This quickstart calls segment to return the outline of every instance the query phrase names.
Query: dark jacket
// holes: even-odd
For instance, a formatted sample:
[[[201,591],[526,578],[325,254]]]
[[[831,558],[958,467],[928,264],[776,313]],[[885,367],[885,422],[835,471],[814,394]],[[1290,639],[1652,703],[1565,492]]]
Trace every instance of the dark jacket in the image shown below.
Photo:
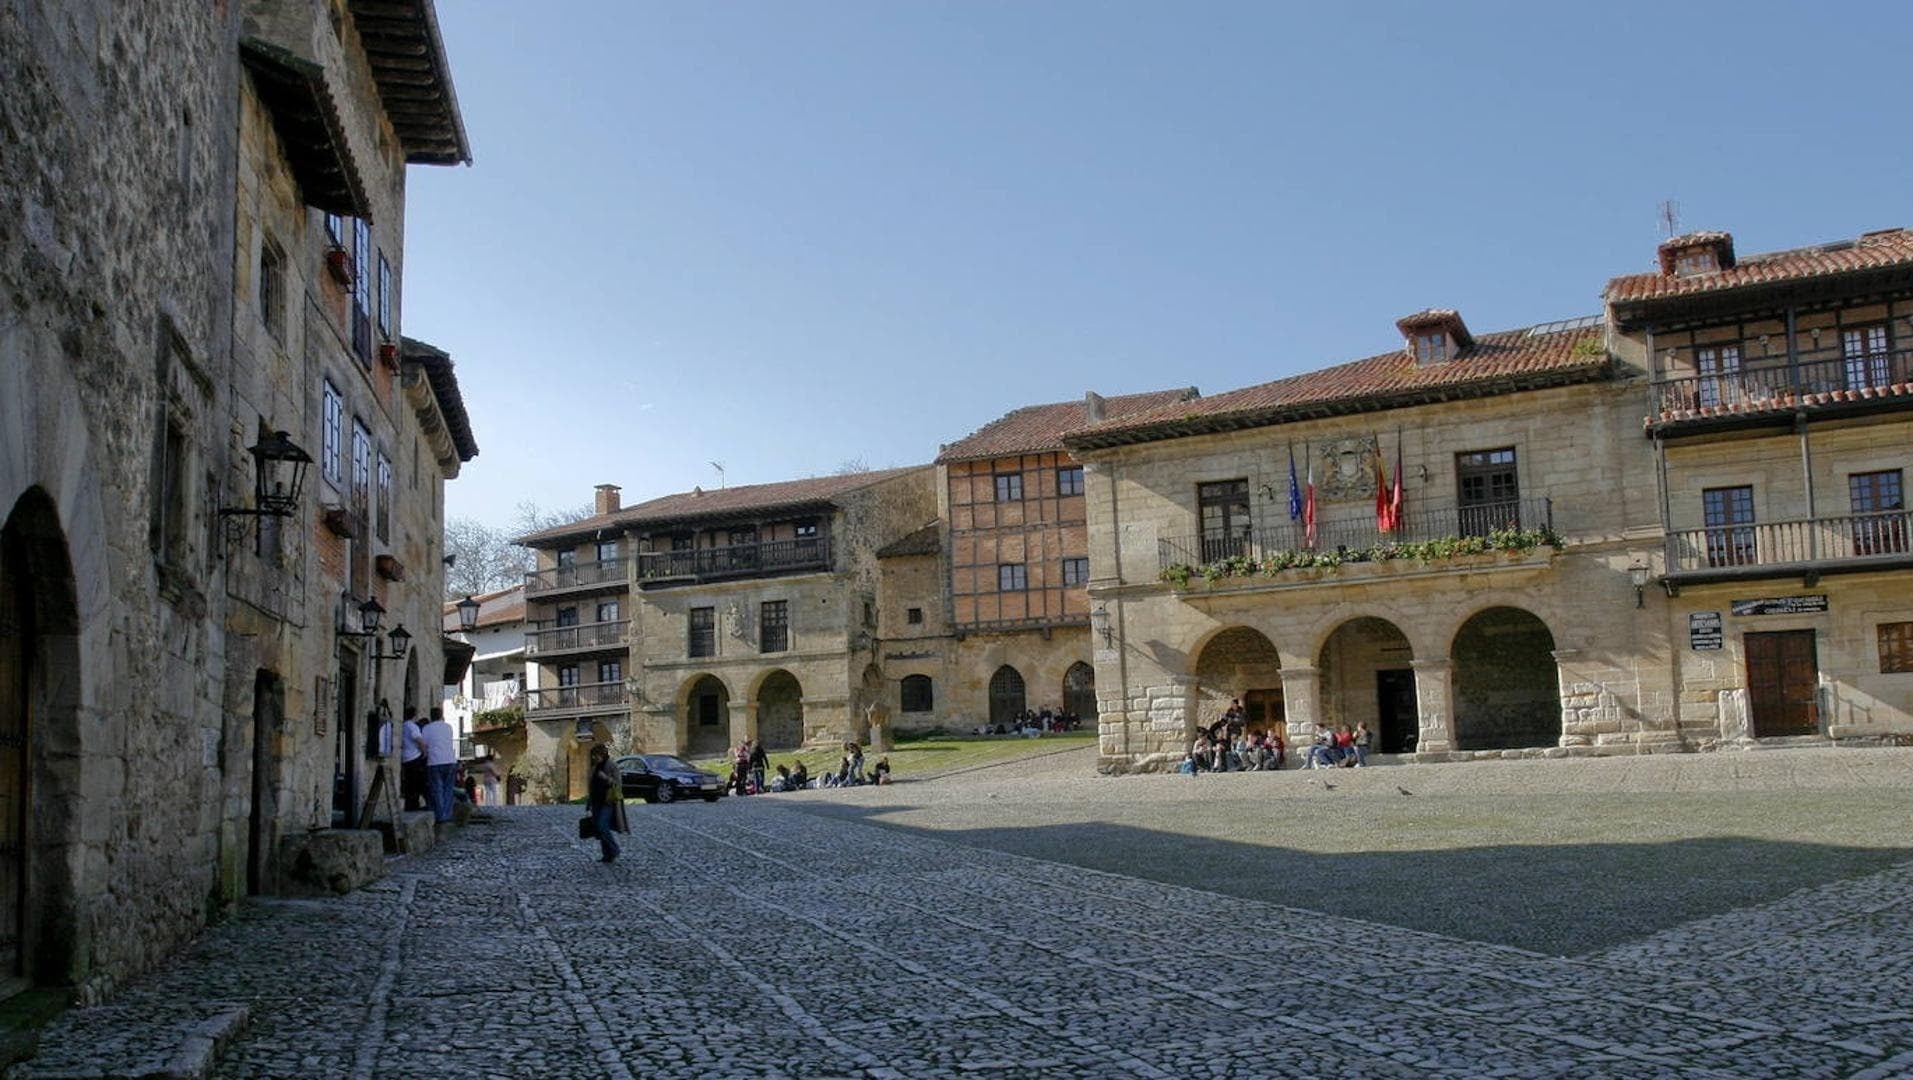
[[[612,799],[614,792],[621,792],[621,778],[614,762],[606,760],[594,768],[590,775],[588,785],[588,809],[594,812]]]

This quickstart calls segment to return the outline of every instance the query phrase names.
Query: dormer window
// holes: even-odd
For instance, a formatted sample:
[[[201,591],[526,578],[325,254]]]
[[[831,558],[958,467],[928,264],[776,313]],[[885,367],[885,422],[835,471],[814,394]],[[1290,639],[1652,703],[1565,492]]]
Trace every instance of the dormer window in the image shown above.
[[[1457,311],[1450,309],[1428,309],[1399,319],[1396,324],[1403,337],[1405,350],[1417,365],[1440,364],[1456,358],[1472,343],[1472,338]]]
[[[1731,234],[1711,231],[1693,233],[1668,239],[1659,246],[1658,254],[1662,273],[1680,277],[1686,277],[1713,273],[1734,267],[1735,263]]]
[[[1700,249],[1682,253],[1676,257],[1674,271],[1677,276],[1687,276],[1713,272],[1719,269],[1717,257],[1712,249]]]
[[[1418,364],[1431,364],[1444,362],[1449,358],[1451,350],[1449,336],[1444,332],[1430,332],[1417,335],[1414,340],[1415,359]]]

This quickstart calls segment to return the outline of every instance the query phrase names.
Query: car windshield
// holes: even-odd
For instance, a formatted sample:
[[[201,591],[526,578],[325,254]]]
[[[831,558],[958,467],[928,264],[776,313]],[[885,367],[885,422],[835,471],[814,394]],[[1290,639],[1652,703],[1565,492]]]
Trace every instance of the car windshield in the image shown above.
[[[694,771],[694,767],[677,757],[670,755],[643,755],[643,761],[652,769],[658,771]]]
[[[648,766],[644,758],[640,756],[632,756],[617,758],[615,763],[620,772],[640,772],[648,770]]]

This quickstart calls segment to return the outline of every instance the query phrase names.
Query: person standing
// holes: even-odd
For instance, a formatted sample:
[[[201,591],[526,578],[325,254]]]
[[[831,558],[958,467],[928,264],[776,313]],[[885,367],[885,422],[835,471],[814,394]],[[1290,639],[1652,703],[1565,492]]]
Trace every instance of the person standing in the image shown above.
[[[601,849],[601,862],[610,863],[620,854],[621,849],[613,833],[628,831],[624,820],[621,790],[622,780],[618,770],[611,760],[608,749],[602,743],[592,746],[589,756],[591,768],[588,784],[588,812],[594,825]]]
[[[457,759],[455,735],[449,723],[443,718],[441,709],[435,707],[430,710],[430,719],[421,729],[425,746],[425,758],[428,777],[428,795],[435,819],[439,824],[451,820],[453,813],[455,774]]]
[[[766,774],[769,767],[767,753],[760,738],[751,742],[749,761],[753,789],[760,793],[765,792]]]
[[[406,811],[416,811],[421,809],[427,794],[427,771],[424,740],[418,720],[416,706],[407,704],[405,708],[400,736],[400,789]]]

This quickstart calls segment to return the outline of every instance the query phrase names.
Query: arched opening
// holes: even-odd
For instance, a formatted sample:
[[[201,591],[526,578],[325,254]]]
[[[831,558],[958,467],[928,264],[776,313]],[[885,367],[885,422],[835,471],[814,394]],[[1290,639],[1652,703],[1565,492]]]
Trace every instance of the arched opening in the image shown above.
[[[1086,725],[1094,724],[1097,717],[1094,667],[1080,660],[1066,670],[1063,680],[1063,707],[1066,713],[1075,715]]]
[[[1452,643],[1456,746],[1463,751],[1557,746],[1562,733],[1558,667],[1552,655],[1555,647],[1551,633],[1539,617],[1517,608],[1493,607],[1477,613],[1461,626]]]
[[[1387,619],[1363,617],[1344,622],[1324,643],[1318,657],[1321,685],[1321,723],[1333,726],[1367,726],[1372,735],[1372,746],[1381,753],[1412,753],[1419,737],[1419,715],[1412,664],[1412,649],[1405,635]]]
[[[80,929],[76,922],[69,847],[77,821],[80,755],[76,753],[81,677],[78,643],[80,625],[74,577],[56,506],[43,490],[35,487],[18,499],[0,529],[0,997],[31,982],[61,984],[76,980]],[[48,746],[68,746],[65,753],[50,755]]]
[[[686,754],[699,757],[723,754],[729,745],[729,695],[724,683],[713,675],[701,675],[693,681],[684,697],[682,722],[685,734],[683,742]]]
[[[991,678],[989,685],[989,713],[991,725],[1015,726],[1026,707],[1024,677],[1013,667],[1007,664],[998,668]]]
[[[934,711],[934,690],[933,681],[930,676],[921,674],[906,675],[901,681],[901,711],[905,713],[928,713]]]
[[[758,689],[757,704],[758,739],[766,749],[794,749],[803,745],[804,733],[802,691],[798,680],[789,672],[780,669],[767,675]]]
[[[1243,701],[1245,730],[1285,732],[1286,720],[1278,652],[1265,635],[1251,628],[1238,626],[1221,630],[1205,644],[1197,656],[1194,672],[1196,682],[1190,714],[1195,726],[1207,728],[1219,721],[1235,697]]]

